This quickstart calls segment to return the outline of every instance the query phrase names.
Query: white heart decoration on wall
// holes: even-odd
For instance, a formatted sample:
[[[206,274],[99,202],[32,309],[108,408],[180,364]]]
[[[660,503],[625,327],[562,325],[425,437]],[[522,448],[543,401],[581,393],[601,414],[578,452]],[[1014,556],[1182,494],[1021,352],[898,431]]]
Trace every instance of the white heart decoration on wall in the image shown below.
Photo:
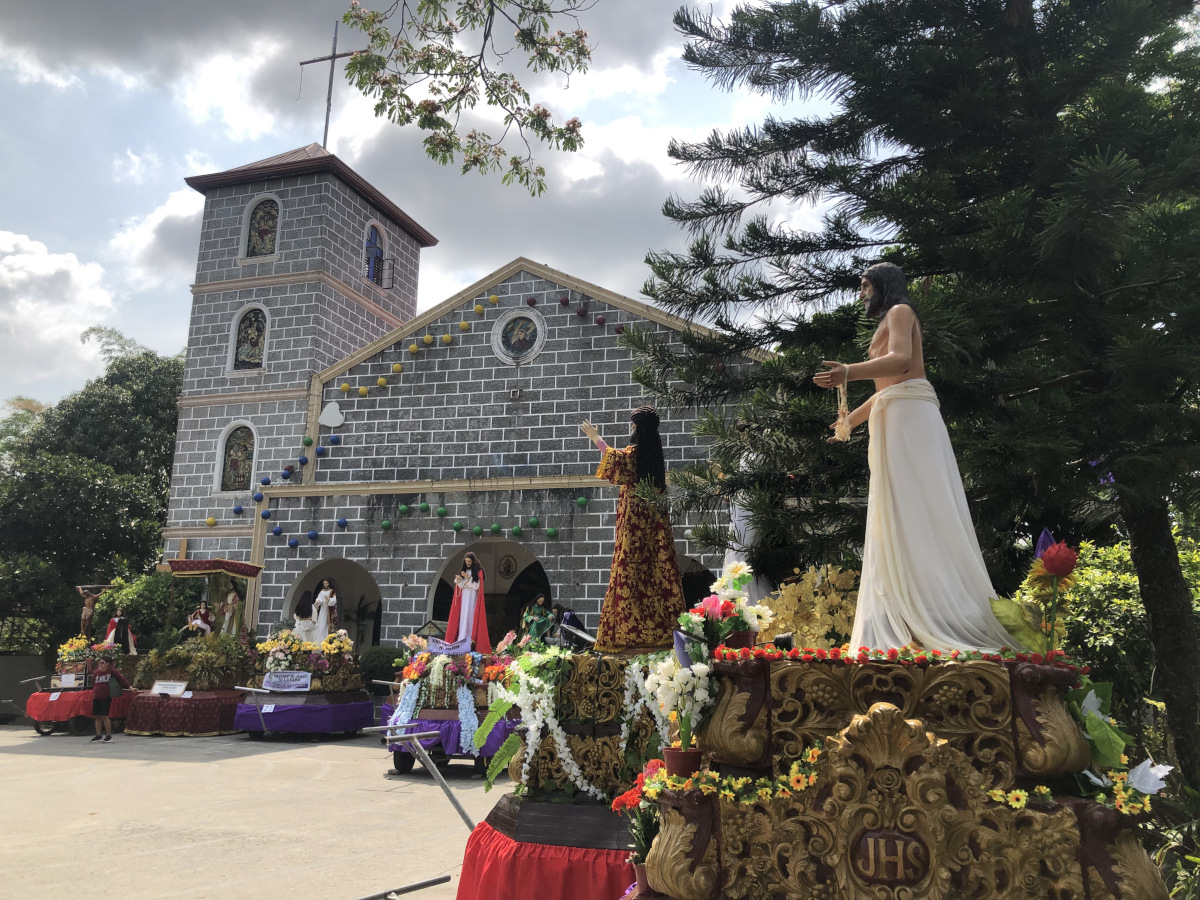
[[[330,401],[323,409],[318,420],[320,425],[330,428],[336,428],[341,426],[344,422],[344,415],[340,409],[339,403],[335,401]]]

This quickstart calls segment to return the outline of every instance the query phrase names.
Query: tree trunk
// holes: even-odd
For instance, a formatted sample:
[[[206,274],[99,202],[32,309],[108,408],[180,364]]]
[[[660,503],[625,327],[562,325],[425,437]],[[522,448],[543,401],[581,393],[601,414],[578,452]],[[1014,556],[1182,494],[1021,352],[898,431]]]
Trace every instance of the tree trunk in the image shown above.
[[[1200,631],[1197,627],[1191,592],[1183,576],[1166,500],[1144,501],[1122,501],[1122,516],[1129,532],[1132,560],[1138,576],[1140,596],[1149,618],[1158,672],[1155,682],[1163,696],[1181,775],[1192,788],[1200,788]]]

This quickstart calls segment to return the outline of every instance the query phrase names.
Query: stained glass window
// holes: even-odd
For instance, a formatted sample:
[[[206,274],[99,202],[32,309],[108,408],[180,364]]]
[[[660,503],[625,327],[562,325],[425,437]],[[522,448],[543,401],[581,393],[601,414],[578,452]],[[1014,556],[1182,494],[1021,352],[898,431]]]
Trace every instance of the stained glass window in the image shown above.
[[[234,366],[235,370],[255,369],[263,367],[266,330],[266,316],[262,310],[254,308],[247,311],[240,319],[237,328]]]
[[[276,251],[276,243],[279,215],[278,204],[273,200],[267,199],[257,204],[251,212],[247,238],[246,257],[272,256]]]
[[[373,225],[369,227],[366,241],[365,260],[366,275],[368,279],[377,284],[382,284],[383,271],[383,249],[381,236],[377,227]]]
[[[245,491],[250,489],[253,468],[254,448],[254,435],[249,427],[239,426],[231,431],[226,438],[223,456],[221,491]]]

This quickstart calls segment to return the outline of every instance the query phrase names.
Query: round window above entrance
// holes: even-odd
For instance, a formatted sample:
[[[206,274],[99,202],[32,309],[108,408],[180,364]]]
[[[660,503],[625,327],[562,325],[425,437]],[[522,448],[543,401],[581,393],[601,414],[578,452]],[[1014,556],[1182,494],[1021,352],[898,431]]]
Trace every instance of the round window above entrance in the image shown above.
[[[509,310],[500,316],[493,327],[491,335],[491,343],[496,356],[504,363],[510,365],[523,365],[532,360],[541,350],[545,342],[547,330],[545,321],[538,311],[531,308]]]

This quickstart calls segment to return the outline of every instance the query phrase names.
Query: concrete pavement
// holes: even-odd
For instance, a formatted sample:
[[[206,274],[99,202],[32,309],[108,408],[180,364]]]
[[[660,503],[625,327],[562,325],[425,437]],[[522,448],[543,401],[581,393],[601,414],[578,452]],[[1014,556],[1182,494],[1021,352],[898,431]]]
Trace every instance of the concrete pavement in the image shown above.
[[[285,736],[252,741],[245,734],[201,739],[115,735],[110,745],[64,734],[38,737],[29,725],[0,727],[0,898],[242,898],[294,900],[300,896],[349,900],[449,873],[453,881],[408,895],[417,900],[453,900],[468,830],[435,782],[419,765],[407,776],[390,775],[391,756],[375,737],[316,740]],[[510,786],[506,779],[486,795],[469,762],[455,761],[444,772],[464,808],[479,823]]]

